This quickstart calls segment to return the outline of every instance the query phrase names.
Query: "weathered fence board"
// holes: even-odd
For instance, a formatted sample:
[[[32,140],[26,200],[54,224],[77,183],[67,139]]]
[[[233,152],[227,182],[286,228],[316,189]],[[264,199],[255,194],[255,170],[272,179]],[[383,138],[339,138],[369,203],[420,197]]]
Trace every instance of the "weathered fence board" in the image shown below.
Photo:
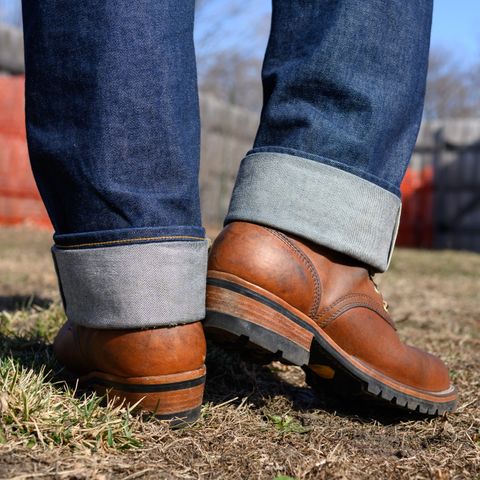
[[[200,179],[200,187],[202,206],[203,222],[209,227],[216,229],[220,227],[227,210],[231,193],[239,164],[246,152],[251,148],[258,124],[258,116],[242,108],[226,104],[213,96],[205,94],[200,96],[200,104],[202,127]]]
[[[23,36],[21,30],[0,23],[0,72],[3,71],[16,74],[23,73],[24,71],[24,63]]]
[[[436,131],[432,159],[434,171],[434,246],[440,248],[466,249],[480,251],[480,120],[448,120],[441,122],[434,122],[432,126]]]

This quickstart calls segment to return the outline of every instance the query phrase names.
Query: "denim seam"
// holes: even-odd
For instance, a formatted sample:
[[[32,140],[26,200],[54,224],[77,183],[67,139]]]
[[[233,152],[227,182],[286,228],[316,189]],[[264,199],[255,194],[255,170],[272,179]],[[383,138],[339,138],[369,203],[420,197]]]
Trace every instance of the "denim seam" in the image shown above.
[[[375,184],[380,187],[385,189],[399,197],[400,197],[400,189],[395,185],[374,175],[357,168],[352,167],[341,162],[326,157],[313,154],[289,147],[273,146],[256,147],[247,152],[247,156],[259,153],[266,153],[270,152],[275,153],[285,153],[319,162],[349,172]]]
[[[320,297],[322,288],[320,279],[317,271],[314,265],[308,256],[306,255],[289,240],[283,233],[267,227],[266,228],[269,232],[283,242],[287,247],[297,255],[306,266],[309,271],[314,282],[314,300],[310,309],[308,313],[311,318],[315,318],[316,311],[317,311],[320,305]]]
[[[148,237],[129,239],[122,239],[109,241],[88,243],[68,245],[55,244],[56,247],[61,248],[75,248],[112,245],[131,243],[138,242],[156,241],[165,240],[175,240],[184,239],[199,241],[207,240],[203,237],[185,236],[161,236],[159,237]]]

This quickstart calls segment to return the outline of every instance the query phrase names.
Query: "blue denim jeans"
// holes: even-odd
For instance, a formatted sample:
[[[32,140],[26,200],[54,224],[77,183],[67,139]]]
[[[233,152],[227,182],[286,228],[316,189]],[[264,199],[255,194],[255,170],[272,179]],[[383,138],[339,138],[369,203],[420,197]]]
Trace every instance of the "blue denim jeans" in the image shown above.
[[[26,105],[28,141],[33,172],[55,229],[53,253],[67,314],[75,323],[101,328],[133,328],[193,322],[204,316],[207,243],[201,222],[198,183],[200,127],[193,39],[194,0],[114,0],[70,2],[63,0],[23,0],[26,70]],[[254,145],[241,164],[226,222],[244,220],[267,225],[296,234],[359,259],[375,270],[385,271],[392,251],[400,209],[399,186],[412,153],[422,113],[429,44],[432,0],[342,0],[334,1],[274,0],[271,32],[263,69],[264,103],[260,125]]]

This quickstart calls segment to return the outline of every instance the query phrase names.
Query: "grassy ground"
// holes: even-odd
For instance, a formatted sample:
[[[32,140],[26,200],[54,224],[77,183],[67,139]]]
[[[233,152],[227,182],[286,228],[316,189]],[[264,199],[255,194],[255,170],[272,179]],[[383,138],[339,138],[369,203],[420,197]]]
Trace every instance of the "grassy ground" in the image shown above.
[[[254,366],[216,348],[209,349],[207,391],[201,419],[190,429],[172,431],[159,421],[132,415],[126,410],[101,405],[101,399],[62,383],[62,372],[52,356],[51,341],[64,316],[58,301],[55,278],[50,259],[48,234],[25,229],[2,229],[0,233],[0,365],[0,478],[111,479],[169,478],[354,479],[435,479],[480,478],[480,310],[479,305],[480,275],[480,255],[464,253],[397,250],[390,273],[380,279],[381,288],[397,321],[400,335],[409,342],[440,355],[449,365],[460,394],[459,412],[440,418],[425,418],[351,404],[339,404],[325,396],[317,397],[305,386],[301,370],[275,363],[265,367]]]

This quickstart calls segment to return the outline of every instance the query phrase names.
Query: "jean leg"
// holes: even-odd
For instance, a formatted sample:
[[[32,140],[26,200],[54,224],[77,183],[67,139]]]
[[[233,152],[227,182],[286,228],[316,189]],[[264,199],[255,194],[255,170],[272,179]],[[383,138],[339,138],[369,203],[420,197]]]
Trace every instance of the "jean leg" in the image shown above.
[[[386,270],[394,243],[400,210],[400,185],[413,150],[422,114],[429,46],[432,0],[347,0],[316,2],[301,0],[274,0],[271,33],[263,67],[264,103],[261,120],[254,147],[242,162],[226,221],[245,220],[269,225],[304,237],[352,256],[381,271]]]
[[[23,0],[26,71],[26,109],[28,142],[32,168],[41,194],[55,229],[53,252],[68,317],[79,324],[101,328],[129,328],[193,322],[203,317],[207,249],[204,230],[201,225],[198,180],[199,158],[199,115],[193,35],[194,1],[116,0],[67,2],[63,0]]]

